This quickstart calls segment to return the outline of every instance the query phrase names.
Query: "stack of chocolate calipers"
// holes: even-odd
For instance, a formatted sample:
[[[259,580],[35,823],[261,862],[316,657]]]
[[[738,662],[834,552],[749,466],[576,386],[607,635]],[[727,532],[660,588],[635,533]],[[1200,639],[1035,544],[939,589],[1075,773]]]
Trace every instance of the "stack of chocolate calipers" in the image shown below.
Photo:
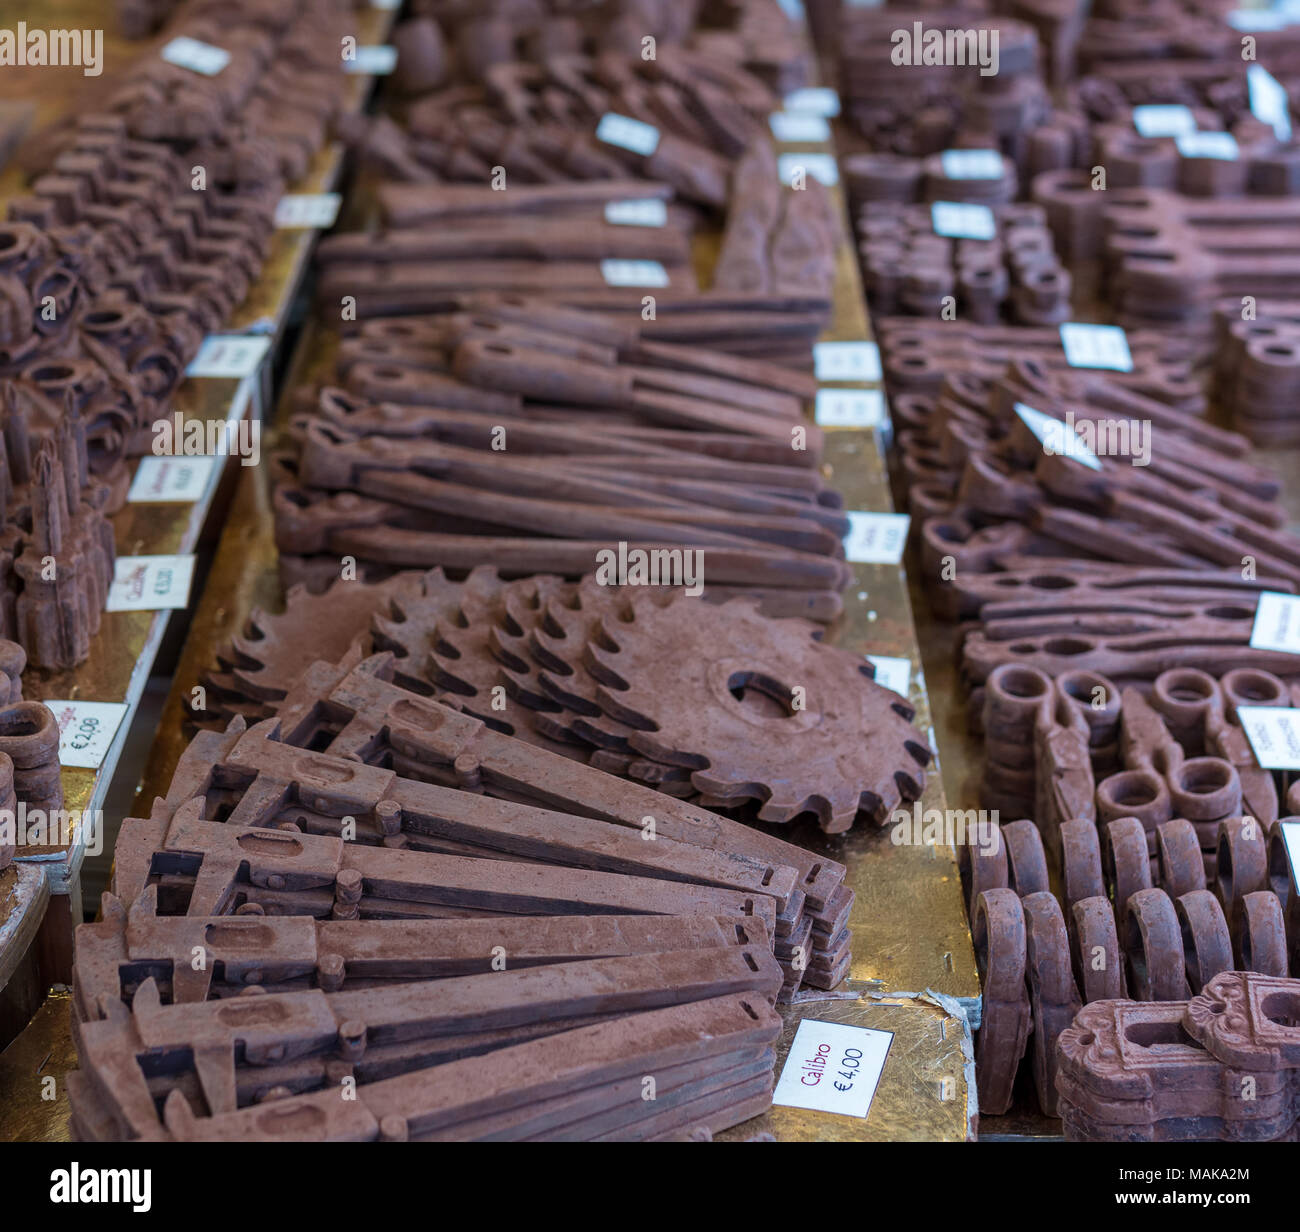
[[[197,735],[149,818],[124,822],[102,921],[78,929],[74,1021],[81,1069],[68,1077],[75,1137],[86,1140],[657,1139],[704,1136],[766,1111],[772,1090],[777,999],[806,983],[831,988],[848,970],[847,919],[852,902],[841,866],[760,831],[507,736],[392,682],[392,656],[357,654],[309,667],[270,720]]]

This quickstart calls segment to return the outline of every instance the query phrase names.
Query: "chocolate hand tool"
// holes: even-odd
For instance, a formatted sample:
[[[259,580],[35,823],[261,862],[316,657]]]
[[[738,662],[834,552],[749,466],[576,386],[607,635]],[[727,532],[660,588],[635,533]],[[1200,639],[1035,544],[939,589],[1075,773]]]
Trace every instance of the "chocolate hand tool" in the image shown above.
[[[604,179],[549,185],[521,185],[502,192],[483,187],[459,184],[415,185],[385,183],[377,191],[378,203],[384,220],[390,227],[406,229],[439,222],[464,219],[474,220],[497,215],[567,213],[572,207],[634,199],[671,200],[672,190],[667,184],[641,179]]]

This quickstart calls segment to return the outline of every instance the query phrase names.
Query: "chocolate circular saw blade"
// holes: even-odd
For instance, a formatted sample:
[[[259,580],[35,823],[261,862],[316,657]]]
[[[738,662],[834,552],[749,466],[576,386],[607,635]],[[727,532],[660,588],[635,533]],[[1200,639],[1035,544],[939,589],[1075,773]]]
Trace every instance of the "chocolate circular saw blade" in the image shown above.
[[[909,723],[914,711],[905,701],[872,681],[870,665],[856,655],[813,640],[820,627],[801,619],[774,620],[762,615],[753,600],[739,599],[718,605],[695,601],[681,592],[663,607],[647,592],[629,597],[633,618],[627,622],[604,617],[587,638],[586,665],[600,683],[597,696],[604,714],[632,729],[627,742],[650,759],[691,769],[694,786],[708,798],[761,798],[760,821],[787,822],[802,812],[814,812],[827,832],[848,830],[861,810],[880,823],[901,803],[919,798],[930,753],[921,734]]]

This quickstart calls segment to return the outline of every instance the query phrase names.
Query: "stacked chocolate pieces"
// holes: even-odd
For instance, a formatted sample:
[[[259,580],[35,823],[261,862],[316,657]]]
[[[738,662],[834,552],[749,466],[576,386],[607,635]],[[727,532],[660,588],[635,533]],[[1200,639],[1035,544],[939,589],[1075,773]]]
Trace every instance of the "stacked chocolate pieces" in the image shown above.
[[[507,735],[467,713],[450,709],[392,682],[392,656],[352,654],[337,666],[319,662],[307,670],[278,707],[279,717],[248,728],[236,719],[225,733],[201,732],[182,758],[166,802],[157,805],[152,819],[126,823],[116,859],[118,892],[130,900],[157,872],[164,910],[212,913],[252,901],[269,910],[298,914],[422,918],[491,914],[561,914],[581,908],[617,914],[700,912],[757,916],[771,930],[789,994],[802,982],[832,988],[849,970],[852,893],[843,886],[844,868],[771,835]],[[305,834],[291,845],[311,847],[303,861],[317,869],[307,880],[276,877],[269,883],[241,872],[232,829],[203,819],[223,817],[238,825],[294,825]],[[201,840],[208,853],[201,866],[173,870],[154,856]],[[272,855],[284,849],[281,835],[270,833],[256,844]],[[520,860],[559,866],[521,870]]]
[[[1294,1141],[1300,1116],[1300,980],[1225,971],[1189,1001],[1150,1004],[1104,1000],[1085,1007],[1060,1038],[1057,1083],[1066,1138],[1075,1140],[1136,1141]]]
[[[73,1135],[80,1140],[325,1141],[354,1140],[561,1141],[678,1139],[724,1128],[767,1110],[772,1088],[775,1043],[782,1025],[772,1006],[781,979],[763,925],[753,919],[710,915],[357,921],[263,916],[159,916],[152,887],[129,907],[106,894],[102,922],[78,929],[73,1028],[81,1068],[68,1076]]]

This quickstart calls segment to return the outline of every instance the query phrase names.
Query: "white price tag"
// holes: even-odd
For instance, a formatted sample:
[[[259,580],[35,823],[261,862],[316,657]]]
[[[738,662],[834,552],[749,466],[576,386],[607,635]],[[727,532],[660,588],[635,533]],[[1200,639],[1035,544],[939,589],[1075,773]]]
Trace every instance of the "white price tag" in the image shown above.
[[[777,0],[778,5],[784,14],[792,21],[799,22],[805,18],[805,11],[801,0]]]
[[[1176,135],[1175,143],[1180,155],[1186,158],[1208,158],[1234,162],[1239,156],[1239,149],[1236,141],[1232,134],[1225,132],[1197,132]]]
[[[841,108],[840,99],[836,91],[827,87],[807,87],[793,91],[785,97],[783,107],[786,112],[802,112],[829,118],[839,116]]]
[[[1257,119],[1272,126],[1275,136],[1279,141],[1286,142],[1291,139],[1292,128],[1287,90],[1262,65],[1250,64],[1247,70],[1247,79],[1250,109]]]
[[[214,76],[223,71],[232,58],[229,52],[219,47],[185,36],[171,39],[160,51],[161,58],[170,63],[206,76]]]
[[[985,240],[993,239],[996,234],[996,222],[994,214],[988,206],[973,203],[935,202],[931,206],[932,227],[935,234],[946,237]]]
[[[604,214],[606,222],[611,224],[661,228],[666,226],[668,217],[667,206],[663,200],[650,198],[618,201],[606,203]]]
[[[127,497],[129,503],[193,503],[201,499],[213,473],[221,459],[213,456],[145,456],[140,462]]]
[[[1300,892],[1300,822],[1294,821],[1279,821],[1283,847],[1286,853],[1290,869],[1292,888],[1293,893]]]
[[[838,166],[834,157],[828,154],[811,152],[809,153],[787,153],[778,155],[778,177],[782,183],[790,186],[806,184],[808,177],[815,179],[827,186],[835,186],[839,180]]]
[[[1045,453],[1066,456],[1078,461],[1091,469],[1100,471],[1102,467],[1097,457],[1083,442],[1070,425],[1017,401],[1014,405],[1015,412],[1043,445]]]
[[[886,418],[883,391],[876,389],[822,389],[817,392],[815,403],[815,421],[819,426],[832,427],[858,427],[875,428]]]
[[[625,149],[643,156],[650,156],[655,152],[660,140],[659,130],[654,126],[632,118],[611,112],[604,115],[598,123],[596,134],[598,140]]]
[[[226,335],[211,335],[202,343],[198,352],[185,372],[190,377],[243,379],[256,372],[270,348],[271,338],[263,336]]]
[[[1197,127],[1194,114],[1187,106],[1180,104],[1148,104],[1134,107],[1132,115],[1134,126],[1140,135],[1147,138],[1172,137],[1196,131]]]
[[[607,285],[631,287],[665,287],[669,285],[669,275],[662,263],[650,260],[607,259],[600,262],[601,271]]]
[[[769,121],[772,132],[777,141],[785,143],[820,143],[828,141],[830,137],[830,129],[826,119],[821,116],[806,112],[783,112],[772,113]]]
[[[1125,331],[1121,327],[1072,322],[1060,325],[1060,335],[1067,362],[1074,367],[1105,369],[1127,372],[1133,371],[1133,363]]]
[[[950,149],[941,152],[941,168],[944,176],[949,179],[978,180],[996,180],[1003,176],[1003,160],[999,151],[992,149]]]
[[[815,343],[813,347],[814,369],[817,381],[879,381],[882,376],[879,349],[877,343],[862,341],[828,341]]]
[[[1277,770],[1300,770],[1300,709],[1261,706],[1237,706],[1238,719],[1250,743],[1258,764],[1262,769]]]
[[[1286,14],[1279,11],[1264,9],[1242,9],[1230,13],[1227,18],[1229,25],[1241,32],[1249,32],[1270,31],[1283,29],[1288,23]]]
[[[909,690],[911,678],[911,662],[907,658],[873,655],[869,654],[865,656],[876,668],[875,681],[882,686],[895,692],[906,698]]]
[[[382,11],[395,11],[400,9],[404,0],[370,0],[370,7]]]
[[[277,228],[330,229],[336,221],[342,199],[340,194],[334,193],[292,194],[281,197],[276,205],[275,224]]]
[[[906,544],[911,516],[904,514],[849,511],[850,530],[843,539],[848,562],[896,565],[900,563]]]
[[[892,1032],[807,1019],[800,1022],[772,1098],[774,1104],[832,1113],[861,1119],[867,1117],[893,1038]]]
[[[382,76],[391,74],[396,66],[398,54],[396,46],[386,45],[357,46],[354,57],[343,60],[344,71],[352,74]]]
[[[106,605],[106,611],[145,611],[167,609],[182,609],[187,606],[195,559],[193,555],[119,556],[115,562],[115,570]]]
[[[1254,648],[1300,655],[1300,596],[1268,591],[1259,594],[1256,614],[1249,645]]]
[[[108,752],[117,731],[128,710],[126,703],[75,700],[47,700],[43,703],[53,712],[60,731],[59,754],[60,765],[98,770]]]

